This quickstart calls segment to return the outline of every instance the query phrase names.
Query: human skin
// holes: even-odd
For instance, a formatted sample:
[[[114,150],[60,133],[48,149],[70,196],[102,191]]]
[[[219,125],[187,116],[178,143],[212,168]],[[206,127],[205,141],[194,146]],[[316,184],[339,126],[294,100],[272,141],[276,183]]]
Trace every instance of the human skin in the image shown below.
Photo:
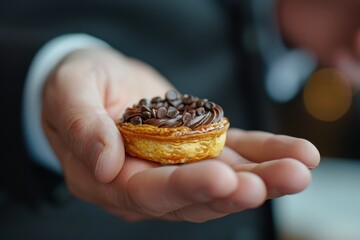
[[[346,57],[355,61],[360,61],[360,1],[356,0],[277,0],[277,20],[281,32],[284,38],[290,45],[306,49],[315,55],[321,66],[326,66],[337,67],[342,58]]]
[[[61,164],[65,180],[71,193],[82,200],[101,206],[109,212],[129,221],[135,221],[147,219],[160,219],[174,221],[202,222],[222,217],[229,214],[260,206],[265,200],[299,192],[308,186],[311,180],[311,170],[319,164],[320,158],[318,150],[307,140],[261,132],[229,129],[225,148],[219,157],[190,164],[170,166],[160,166],[151,162],[133,158],[125,153],[123,140],[113,121],[120,117],[126,108],[141,99],[161,95],[174,87],[151,67],[137,60],[131,59],[110,48],[81,49],[71,53],[57,66],[45,84],[43,94],[42,120],[45,133]]]

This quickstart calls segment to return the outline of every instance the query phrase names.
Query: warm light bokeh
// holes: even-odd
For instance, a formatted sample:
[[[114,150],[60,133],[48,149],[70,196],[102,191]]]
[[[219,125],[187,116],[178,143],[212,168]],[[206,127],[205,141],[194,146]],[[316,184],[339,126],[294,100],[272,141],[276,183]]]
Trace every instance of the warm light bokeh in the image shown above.
[[[351,105],[352,97],[352,90],[348,80],[346,79],[344,74],[335,69],[329,68],[325,68],[317,71],[312,75],[306,85],[304,92],[304,103],[307,110],[314,118],[324,121],[334,121],[342,117],[349,109]]]

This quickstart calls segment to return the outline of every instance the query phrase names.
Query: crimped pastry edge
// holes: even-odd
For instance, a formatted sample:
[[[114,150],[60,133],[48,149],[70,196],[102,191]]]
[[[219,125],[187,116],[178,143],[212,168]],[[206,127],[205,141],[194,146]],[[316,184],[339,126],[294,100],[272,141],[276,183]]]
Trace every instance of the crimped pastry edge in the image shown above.
[[[121,133],[124,141],[126,151],[128,154],[138,158],[144,159],[164,164],[176,164],[192,162],[214,157],[220,154],[225,144],[226,138],[226,133],[229,126],[229,121],[224,117],[220,122],[214,123],[206,126],[202,126],[194,130],[187,127],[167,128],[159,128],[155,126],[145,124],[136,126],[130,123],[123,123],[118,122],[117,126]]]

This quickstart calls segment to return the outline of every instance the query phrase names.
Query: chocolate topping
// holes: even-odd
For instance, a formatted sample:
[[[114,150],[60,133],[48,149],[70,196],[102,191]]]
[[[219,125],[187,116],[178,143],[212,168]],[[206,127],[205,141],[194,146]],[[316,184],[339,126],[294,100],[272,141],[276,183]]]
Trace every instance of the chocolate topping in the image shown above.
[[[146,99],[142,99],[139,101],[139,105],[141,105],[142,107],[142,105],[146,106],[150,106],[150,101]]]
[[[168,91],[165,95],[167,101],[173,101],[178,99],[178,95],[177,92],[173,91]]]
[[[186,125],[186,123],[190,121],[192,118],[191,114],[189,113],[184,113],[182,117],[182,120],[185,125]]]
[[[141,125],[142,123],[142,118],[140,116],[136,116],[131,119],[131,123],[135,125]]]
[[[162,106],[163,107],[159,107],[157,111],[157,118],[161,119],[165,117],[167,114],[167,110],[166,108]]]
[[[186,126],[192,129],[195,129],[201,126],[221,121],[224,116],[222,108],[218,105],[205,99],[201,99],[187,94],[181,95],[174,90],[170,90],[165,94],[165,98],[157,97],[152,98],[150,102],[148,99],[141,99],[137,104],[130,108],[127,108],[122,119],[122,123],[129,122],[135,125],[147,124],[159,127],[175,127]]]

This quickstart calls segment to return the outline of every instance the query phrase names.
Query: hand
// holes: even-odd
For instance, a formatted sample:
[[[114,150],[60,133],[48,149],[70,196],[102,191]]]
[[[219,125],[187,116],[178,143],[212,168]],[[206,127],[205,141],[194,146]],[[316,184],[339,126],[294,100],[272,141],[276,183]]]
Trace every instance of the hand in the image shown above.
[[[227,145],[220,156],[214,159],[178,166],[167,166],[159,167],[158,165],[130,157],[126,161],[123,169],[113,183],[105,188],[98,186],[99,195],[110,195],[113,200],[109,205],[104,205],[109,211],[129,220],[139,220],[156,217],[161,219],[177,221],[182,220],[194,222],[203,222],[208,220],[222,217],[229,214],[260,206],[265,200],[299,192],[307,186],[311,179],[310,169],[314,168],[318,165],[320,158],[318,151],[311,143],[305,140],[286,136],[281,136],[263,132],[248,132],[237,129],[230,129],[228,133]]]
[[[127,107],[135,103],[140,99],[145,97],[150,98],[157,95],[162,95],[169,89],[173,88],[168,82],[151,68],[140,62],[126,57],[111,49],[101,48],[99,49],[88,49],[76,51],[65,58],[53,72],[45,84],[43,98],[43,126],[50,143],[61,162],[66,179],[70,182],[71,176],[67,176],[66,161],[72,161],[76,159],[83,162],[96,179],[104,183],[112,181],[118,174],[124,162],[125,154],[122,139],[113,121],[119,119]]]
[[[360,18],[359,12],[360,8],[360,1],[356,0],[324,0],[314,1],[292,0],[277,0],[277,10],[279,27],[283,36],[288,44],[292,45],[299,48],[305,49],[315,55],[321,66],[334,67],[339,51],[352,54],[355,52],[356,45],[354,45],[354,41],[360,30],[359,22]]]
[[[114,122],[125,109],[141,98],[164,94],[171,86],[158,74],[147,66],[107,49],[89,49],[75,52],[67,57],[52,74],[44,89],[43,123],[46,134],[61,163],[67,184],[71,192],[79,198],[101,206],[110,212],[130,221],[154,218],[168,220],[182,220],[194,222],[201,222],[221,217],[228,214],[259,206],[267,199],[298,192],[305,188],[309,183],[311,178],[309,168],[314,168],[319,162],[319,154],[315,147],[305,140],[259,132],[246,132],[236,129],[229,130],[227,144],[222,154],[217,158],[190,164],[173,166],[162,166],[125,155],[123,142]]]
[[[360,27],[355,36],[353,47],[349,49],[343,48],[339,50],[335,56],[333,65],[338,69],[344,74],[345,74],[346,78],[350,83],[354,90],[359,91],[360,89]]]

